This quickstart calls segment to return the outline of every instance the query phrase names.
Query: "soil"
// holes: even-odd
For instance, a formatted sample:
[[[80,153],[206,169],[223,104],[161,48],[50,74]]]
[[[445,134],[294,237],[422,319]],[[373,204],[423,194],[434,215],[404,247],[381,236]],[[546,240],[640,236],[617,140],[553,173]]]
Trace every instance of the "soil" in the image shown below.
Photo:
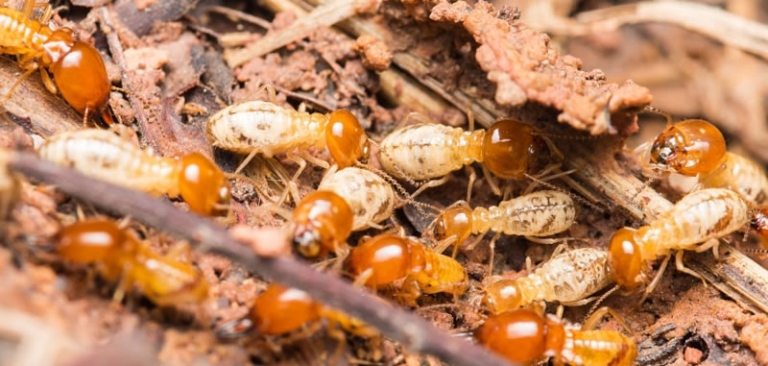
[[[579,33],[567,26],[583,12],[618,5],[611,1],[530,1],[489,3],[386,1],[341,23],[339,29],[322,26],[305,32],[275,51],[230,66],[227,51],[254,44],[268,35],[284,31],[305,15],[301,4],[277,0],[258,5],[214,0],[161,2],[120,0],[112,7],[98,8],[102,2],[82,3],[57,13],[53,22],[77,26],[82,40],[91,42],[102,52],[115,87],[109,102],[124,134],[160,156],[178,156],[196,150],[211,156],[226,172],[234,172],[243,157],[211,148],[204,135],[207,118],[223,107],[245,100],[264,99],[283,107],[325,113],[342,107],[351,111],[378,142],[413,111],[433,121],[466,127],[465,111],[480,125],[487,126],[497,117],[519,118],[551,136],[567,160],[584,150],[613,162],[619,154],[621,166],[637,173],[636,161],[621,147],[647,141],[658,131],[659,119],[652,116],[638,120],[635,115],[650,103],[677,116],[711,120],[727,134],[729,146],[763,164],[768,161],[763,84],[766,58],[673,24],[641,23],[606,32]],[[158,308],[135,289],[121,302],[112,301],[115,285],[100,278],[94,267],[69,264],[51,252],[59,228],[76,221],[80,210],[87,216],[108,216],[43,184],[25,180],[17,205],[1,228],[4,233],[0,254],[0,366],[13,359],[20,364],[52,365],[125,364],[241,365],[246,364],[442,364],[432,356],[409,354],[407,349],[387,339],[377,342],[351,336],[338,338],[321,323],[282,338],[250,333],[234,339],[221,337],[223,328],[245,317],[258,294],[269,281],[222,257],[192,251],[189,259],[211,284],[209,299],[201,304]],[[598,328],[627,332],[640,347],[639,365],[768,365],[768,317],[740,305],[713,287],[689,275],[668,268],[656,289],[641,305],[639,294],[613,294],[603,301],[627,323],[628,329],[609,316]],[[442,330],[463,336],[481,324],[485,316],[478,305],[491,259],[495,275],[513,278],[526,274],[526,257],[536,266],[549,258],[555,246],[538,245],[517,237],[499,237],[494,258],[490,259],[490,234],[474,249],[457,255],[472,280],[467,294],[457,300],[445,295],[423,296],[414,311]],[[258,159],[242,172],[250,179],[233,179],[233,218],[215,220],[234,227],[233,234],[262,255],[282,255],[287,247],[256,245],[260,242],[277,242],[285,221],[265,208],[286,189],[279,181],[295,172],[296,164],[278,155],[277,160]],[[82,120],[61,99],[45,91],[37,74],[27,78],[6,104],[8,115],[0,125],[0,146],[29,151],[52,133],[82,127]],[[616,228],[640,224],[620,201],[580,205],[577,223],[562,236],[576,238],[568,246],[605,248]],[[469,175],[459,170],[444,185],[426,191],[418,200],[443,208],[466,196]],[[395,213],[387,226],[403,225],[409,234],[418,235],[432,219],[408,205]],[[157,251],[166,252],[178,243],[159,229],[132,224]],[[762,265],[768,264],[758,239],[737,234],[727,239]],[[473,188],[472,206],[498,204],[481,173]],[[325,171],[310,165],[297,181],[302,196],[314,190]],[[1,93],[20,71],[14,61],[0,60]],[[673,202],[683,195],[677,183],[652,183],[649,187]],[[765,9],[731,8],[731,13],[757,21],[768,19]],[[580,323],[588,314],[589,306],[565,309],[564,322]],[[513,194],[521,193],[531,182],[505,182]],[[378,230],[353,234],[350,244]],[[121,58],[115,52],[112,35],[123,49]],[[318,157],[328,161],[327,151],[312,151]]]

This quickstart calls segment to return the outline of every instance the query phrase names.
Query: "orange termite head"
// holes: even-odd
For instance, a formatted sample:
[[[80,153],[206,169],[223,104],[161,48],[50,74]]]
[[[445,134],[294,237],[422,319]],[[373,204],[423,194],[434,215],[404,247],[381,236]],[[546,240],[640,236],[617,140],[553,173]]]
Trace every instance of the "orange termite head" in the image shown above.
[[[483,304],[490,313],[494,314],[498,314],[505,311],[519,309],[522,305],[522,295],[518,288],[518,286],[514,280],[502,279],[485,287],[486,292],[482,300]]]
[[[558,354],[563,348],[565,341],[565,333],[563,325],[553,320],[541,316],[533,311],[525,309],[510,311],[489,317],[483,325],[474,332],[477,340],[487,348],[511,361],[528,365],[544,358]]]
[[[305,292],[294,288],[289,288],[273,283],[257,298],[249,314],[249,318],[253,323],[254,328],[261,333],[269,335],[282,335],[300,328],[306,322],[319,320],[321,305]]]
[[[504,119],[496,122],[488,128],[484,136],[483,149],[483,163],[493,174],[501,178],[518,180],[524,178],[526,173],[533,174],[540,171],[550,164],[552,154],[547,144],[542,137],[536,135],[532,127],[521,122],[509,119]]]
[[[351,166],[358,162],[366,163],[369,157],[370,151],[370,144],[368,140],[367,135],[358,120],[351,112],[341,109],[330,113],[325,132],[327,145],[329,152],[340,169]]]
[[[646,282],[645,264],[642,259],[641,248],[637,240],[639,236],[637,230],[626,227],[616,231],[611,240],[609,250],[609,266],[611,275],[616,283],[622,287],[629,290],[637,288]]]
[[[293,212],[291,238],[294,249],[303,256],[309,258],[317,257],[329,251],[334,251],[347,239],[351,232],[354,215],[348,203],[339,195],[330,191],[315,191],[303,198]]]
[[[179,195],[187,202],[191,210],[203,215],[211,215],[224,208],[229,206],[231,195],[231,190],[230,185],[224,174],[217,165],[203,154],[195,152],[185,156],[180,161],[180,166],[178,180]]]
[[[88,44],[74,40],[71,29],[66,28],[59,28],[44,42],[45,55],[43,59],[43,64],[48,66],[53,75],[57,88],[67,102],[78,112],[91,118],[102,117],[106,123],[111,123],[111,118],[107,110],[110,91],[110,84],[105,65],[101,56],[95,48]]]
[[[118,225],[112,221],[100,219],[91,220],[78,222],[62,228],[56,236],[57,250],[62,257],[77,263],[90,263],[98,261],[103,261],[114,255],[116,250],[121,247],[126,240],[129,240],[124,231],[120,229]]]
[[[650,151],[650,162],[670,169],[680,174],[691,176],[711,171],[719,166],[726,152],[725,142],[721,132],[712,124],[702,120],[694,119],[679,122],[668,126],[655,140]]]
[[[430,241],[443,241],[455,236],[455,245],[460,245],[471,235],[472,231],[473,222],[471,209],[462,201],[461,203],[448,207],[432,222],[427,230]]]
[[[347,266],[351,274],[356,277],[365,274],[371,275],[364,284],[371,287],[384,286],[404,277],[410,273],[411,261],[411,242],[406,238],[391,234],[382,234],[369,239],[352,250],[347,261]]]

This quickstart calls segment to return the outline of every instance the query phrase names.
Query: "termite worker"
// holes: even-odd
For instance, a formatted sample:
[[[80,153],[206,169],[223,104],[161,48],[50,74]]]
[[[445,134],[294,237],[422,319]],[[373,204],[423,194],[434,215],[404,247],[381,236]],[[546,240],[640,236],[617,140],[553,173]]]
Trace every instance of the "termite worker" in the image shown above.
[[[684,266],[682,259],[685,250],[701,252],[711,249],[716,250],[719,243],[717,239],[721,238],[740,229],[747,227],[752,217],[749,205],[742,196],[732,190],[717,188],[710,188],[692,192],[675,204],[673,208],[648,224],[636,230],[631,228],[622,228],[613,235],[609,249],[609,264],[613,278],[622,287],[631,290],[647,283],[648,262],[662,256],[667,257],[659,272],[644,291],[646,295],[652,291],[660,278],[672,250],[677,250],[676,258],[676,266],[678,270],[700,278],[700,276]]]
[[[169,256],[163,256],[153,251],[148,244],[139,240],[133,232],[121,228],[110,220],[94,219],[77,223],[64,227],[56,236],[57,245],[56,249],[60,256],[73,262],[84,264],[96,263],[101,274],[109,281],[119,281],[114,300],[120,301],[124,293],[128,291],[135,285],[154,303],[164,306],[203,302],[208,297],[208,283],[197,269],[190,264],[181,262]]]
[[[559,320],[551,316],[544,317],[532,310],[520,309],[491,316],[475,333],[478,342],[494,352],[514,362],[530,365],[552,358],[554,365],[623,366],[629,366],[633,364],[638,354],[637,347],[632,339],[618,332],[601,330],[587,330],[593,328],[597,319],[603,315],[604,310],[598,311],[586,321],[583,329],[562,324]]]
[[[379,223],[391,217],[396,203],[396,197],[391,185],[379,175],[368,170],[355,167],[349,167],[339,170],[332,168],[327,172],[318,186],[317,191],[331,191],[344,199],[351,209],[353,214],[352,231],[358,231],[371,227],[380,228]]]
[[[550,239],[538,238],[563,232],[572,226],[575,221],[576,209],[572,198],[567,194],[557,191],[546,190],[535,192],[501,202],[498,206],[469,208],[468,204],[464,201],[460,201],[444,210],[429,226],[425,231],[423,235],[428,242],[437,242],[436,247],[445,248],[451,245],[456,249],[473,234],[478,234],[477,239],[466,248],[470,249],[474,248],[488,231],[493,231],[498,234],[526,236],[529,240],[540,243],[552,243],[557,239]],[[491,243],[491,266],[489,266],[489,274],[492,270],[492,260],[495,250],[495,239]]]
[[[84,117],[84,120],[98,116],[107,124],[113,123],[107,107],[110,91],[110,85],[105,66],[100,54],[93,46],[76,40],[71,29],[64,27],[53,30],[45,24],[50,17],[50,6],[46,3],[46,10],[40,21],[30,19],[33,9],[37,5],[34,0],[25,0],[22,11],[6,8],[0,8],[0,52],[18,56],[19,67],[25,72],[10,89],[3,100],[7,99],[15,89],[25,78],[36,70],[40,71],[43,83],[52,94],[60,93],[69,104]],[[53,75],[53,81],[46,70],[47,68]]]
[[[259,295],[249,313],[249,318],[255,330],[262,334],[269,335],[283,335],[300,329],[304,324],[326,319],[332,326],[336,325],[351,334],[366,338],[374,338],[379,336],[379,332],[361,321],[333,308],[327,306],[315,300],[307,293],[298,289],[285,287],[285,286],[274,283],[267,287],[265,291]]]
[[[450,173],[474,162],[482,163],[483,167],[498,177],[505,179],[519,180],[541,172],[551,165],[552,153],[545,139],[535,134],[533,128],[520,122],[509,119],[504,119],[496,122],[486,130],[466,131],[461,128],[429,123],[421,123],[404,127],[394,131],[381,142],[379,152],[379,159],[383,169],[389,174],[412,181],[426,181],[438,178],[444,178],[428,182],[419,189],[416,194],[425,188],[442,184]],[[499,196],[502,192],[494,184],[490,186]]]
[[[453,258],[435,252],[414,238],[387,233],[378,235],[363,242],[352,250],[346,262],[347,267],[351,275],[363,285],[375,289],[391,285],[398,281],[404,280],[396,291],[396,296],[408,305],[415,305],[417,300],[421,293],[432,294],[442,292],[450,293],[456,296],[463,294],[467,287],[467,277],[463,266]]]
[[[346,110],[337,110],[327,114],[301,112],[283,108],[267,101],[247,101],[230,106],[219,111],[207,120],[206,135],[212,146],[234,152],[249,155],[238,168],[238,172],[257,154],[272,157],[281,153],[286,153],[288,158],[298,163],[299,168],[289,183],[291,190],[297,191],[295,181],[304,169],[307,161],[327,169],[330,165],[326,162],[312,156],[308,150],[312,147],[319,149],[327,148],[335,164],[341,169],[351,166],[358,162],[367,162],[369,151],[369,142],[366,134],[356,117]]]
[[[692,119],[669,124],[652,144],[645,143],[636,149],[640,154],[644,164],[653,171],[672,172],[691,177],[697,176],[700,188],[727,188],[735,191],[754,204],[765,204],[768,199],[768,178],[763,168],[757,163],[739,155],[727,151],[724,137],[714,125],[704,120]]]
[[[484,288],[486,293],[483,299],[483,304],[491,313],[495,314],[528,306],[537,301],[558,302],[564,305],[573,306],[579,306],[587,303],[595,298],[588,298],[593,294],[605,288],[612,282],[608,267],[608,253],[604,250],[593,248],[581,248],[564,252],[554,256],[548,261],[528,275],[514,280],[501,279],[493,282]]]
[[[60,165],[71,167],[87,175],[129,188],[139,190],[155,196],[166,194],[171,198],[182,197],[189,205],[192,211],[205,215],[210,215],[228,209],[230,198],[230,185],[220,168],[208,158],[200,153],[192,153],[179,159],[152,156],[126,140],[109,131],[96,129],[83,130],[60,133],[51,137],[37,149],[41,158]]]

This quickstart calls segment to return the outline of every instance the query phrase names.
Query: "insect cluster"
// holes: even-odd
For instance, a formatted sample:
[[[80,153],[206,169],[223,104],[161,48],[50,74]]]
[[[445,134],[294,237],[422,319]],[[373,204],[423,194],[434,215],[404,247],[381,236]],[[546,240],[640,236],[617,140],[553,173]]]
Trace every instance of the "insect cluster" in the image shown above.
[[[547,313],[547,303],[579,307],[614,293],[609,289],[614,283],[626,293],[652,292],[674,251],[677,270],[696,276],[682,261],[685,251],[717,250],[718,239],[751,225],[763,236],[768,236],[768,209],[756,210],[768,200],[768,178],[757,164],[726,150],[722,134],[705,120],[688,120],[669,125],[657,139],[637,149],[646,174],[655,179],[669,173],[698,177],[699,185],[658,218],[639,228],[617,228],[607,249],[559,247],[548,261],[514,279],[486,276],[481,282],[468,271],[463,256],[475,248],[488,232],[496,235],[489,245],[489,275],[492,271],[495,242],[500,235],[525,237],[534,245],[562,243],[580,238],[561,237],[578,221],[581,197],[555,184],[562,155],[548,135],[512,118],[501,119],[485,129],[449,127],[422,120],[410,126],[405,123],[376,143],[350,111],[336,110],[325,114],[291,110],[267,101],[250,100],[228,106],[209,117],[204,135],[214,148],[244,155],[239,168],[229,176],[209,157],[198,152],[178,157],[158,157],[108,130],[86,129],[53,135],[37,147],[40,158],[75,169],[81,173],[155,196],[183,200],[191,211],[227,224],[234,220],[230,178],[235,177],[258,154],[269,160],[281,155],[298,165],[274,211],[285,213],[285,235],[299,257],[390,300],[417,310],[433,305],[474,308],[484,320],[472,326],[476,341],[504,358],[527,365],[550,359],[556,364],[591,365],[632,365],[639,352],[633,340],[622,332],[592,329],[607,310],[599,310],[579,327]],[[105,280],[118,283],[113,298],[119,302],[134,286],[157,306],[200,305],[209,300],[209,284],[199,270],[177,250],[161,255],[125,223],[89,217],[64,227],[55,238],[55,252],[66,262],[93,266]],[[71,29],[46,27],[47,16],[31,21],[32,3],[27,2],[23,11],[0,8],[0,25],[19,34],[1,37],[5,53],[17,56],[25,76],[38,69],[48,90],[61,96],[87,120],[96,117],[112,122],[107,106],[110,87],[101,57],[93,47],[75,40]],[[378,342],[380,333],[368,324],[313,299],[303,291],[272,282],[256,297],[246,318],[216,330],[221,337],[247,334],[286,338],[305,334],[314,325],[327,324],[328,334],[343,341],[345,334]],[[440,209],[417,198],[425,189],[446,184],[452,172],[465,168],[470,172],[466,198]],[[20,191],[18,178],[3,170],[0,175],[0,220],[6,217]],[[487,207],[470,204],[475,178],[474,166],[479,166],[499,203]],[[408,230],[394,218],[397,208],[410,204],[432,219],[423,231]],[[322,180],[303,198],[297,183],[308,162],[325,170]],[[496,179],[528,182],[546,187],[509,198]],[[653,278],[650,263],[664,256],[662,265]],[[374,144],[378,166],[368,161]],[[327,151],[327,161],[314,153]],[[80,63],[67,61],[76,54]],[[292,208],[284,198],[293,197]]]

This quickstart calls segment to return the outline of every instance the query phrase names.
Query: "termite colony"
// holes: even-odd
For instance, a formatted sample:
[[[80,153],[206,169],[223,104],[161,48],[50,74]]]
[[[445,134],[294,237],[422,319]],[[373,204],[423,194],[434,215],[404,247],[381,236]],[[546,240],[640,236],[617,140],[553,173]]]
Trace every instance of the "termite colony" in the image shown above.
[[[726,150],[722,134],[705,120],[687,120],[669,125],[658,138],[637,150],[646,174],[655,179],[672,172],[699,178],[699,187],[683,197],[671,209],[643,226],[616,228],[605,248],[581,247],[582,238],[567,237],[579,223],[584,199],[564,187],[560,179],[561,146],[531,125],[510,117],[498,119],[485,130],[447,126],[429,121],[424,117],[410,118],[386,136],[371,136],[359,121],[368,116],[343,109],[310,113],[277,104],[274,94],[267,100],[244,100],[209,114],[204,127],[205,140],[215,149],[243,155],[237,168],[229,175],[210,156],[197,152],[181,156],[159,156],[110,131],[93,128],[55,134],[38,144],[36,151],[42,159],[75,169],[80,173],[174,202],[176,206],[225,225],[247,223],[256,208],[283,216],[284,238],[298,257],[320,270],[344,277],[362,290],[417,312],[441,307],[460,331],[472,330],[476,342],[510,360],[527,365],[551,359],[554,364],[593,365],[632,365],[638,353],[634,341],[621,331],[594,330],[605,310],[593,311],[582,328],[550,313],[557,306],[596,306],[616,289],[645,298],[657,285],[674,251],[677,270],[696,276],[682,261],[685,251],[717,250],[718,240],[749,225],[768,238],[768,209],[755,210],[768,200],[768,178],[757,164]],[[121,303],[125,297],[143,296],[159,307],[213,307],[214,276],[178,250],[158,251],[146,233],[129,223],[77,215],[52,240],[52,248],[63,266],[94,267],[96,274],[114,285],[113,301]],[[18,43],[5,42],[0,50],[17,57],[23,77],[38,69],[48,90],[58,93],[87,120],[96,117],[111,123],[107,102],[110,88],[100,54],[91,46],[75,40],[69,28],[50,29],[44,26],[49,14],[38,20],[30,19],[34,3],[27,1],[22,11],[0,8],[0,27],[18,29]],[[325,333],[345,345],[349,336],[379,343],[380,332],[368,324],[322,303],[300,289],[249,279],[263,288],[238,304],[249,310],[236,319],[214,319],[217,336],[268,339],[272,346]],[[267,203],[235,196],[232,182],[257,154],[266,159],[286,158],[294,174],[282,182],[286,188],[279,200]],[[552,253],[549,260],[516,272],[494,269],[497,237],[510,236],[534,249]],[[9,217],[23,184],[5,169],[0,171],[0,220]],[[467,187],[461,186],[461,197],[451,197],[437,205],[430,203],[454,171],[467,167]],[[420,230],[403,223],[398,211],[405,205],[415,206],[429,223]],[[494,198],[483,192],[473,199],[476,166],[482,170]],[[481,318],[481,324],[464,324],[455,311],[468,308]],[[308,173],[307,162],[323,170],[321,179]],[[654,278],[651,263],[663,256],[663,261]],[[513,181],[503,191],[493,178]],[[0,151],[0,166],[5,167],[8,151]],[[82,75],[83,90],[73,87]],[[76,54],[81,64],[67,61]],[[373,145],[379,153],[370,156]]]

